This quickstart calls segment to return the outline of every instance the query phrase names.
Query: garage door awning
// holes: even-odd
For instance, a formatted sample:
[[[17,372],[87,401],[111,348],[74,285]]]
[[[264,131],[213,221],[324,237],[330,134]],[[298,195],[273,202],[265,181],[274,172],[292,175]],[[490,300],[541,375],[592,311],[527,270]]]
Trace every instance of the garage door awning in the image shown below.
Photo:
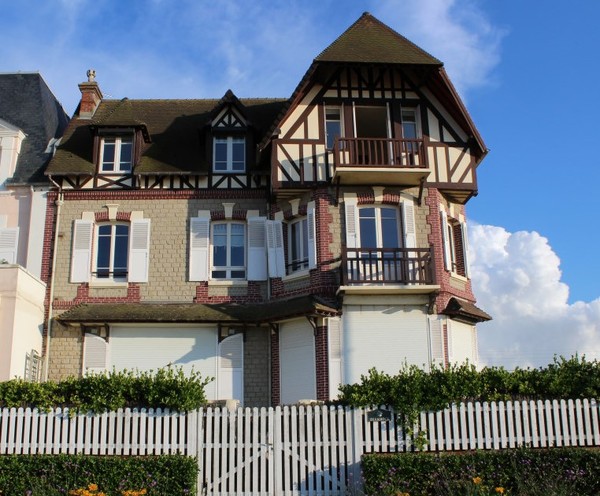
[[[332,304],[314,296],[306,296],[259,304],[249,304],[245,305],[229,303],[224,304],[136,303],[82,303],[56,317],[58,321],[65,324],[115,323],[240,323],[257,324],[275,322],[298,316],[332,316],[339,315],[340,311]]]

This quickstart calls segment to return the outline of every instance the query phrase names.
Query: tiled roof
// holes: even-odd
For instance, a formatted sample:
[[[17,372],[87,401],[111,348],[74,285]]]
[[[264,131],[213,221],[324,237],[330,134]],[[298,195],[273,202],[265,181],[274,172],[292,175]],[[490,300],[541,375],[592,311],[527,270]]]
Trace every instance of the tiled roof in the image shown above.
[[[335,315],[340,312],[332,305],[314,296],[304,296],[290,299],[259,304],[202,304],[148,303],[80,304],[58,316],[57,320],[66,323],[140,323],[144,322],[201,323],[236,322],[240,323],[257,324],[277,321],[282,319],[306,315]]]
[[[54,158],[47,169],[45,174],[92,174],[96,171],[93,159],[93,127],[146,127],[151,143],[145,143],[140,160],[133,171],[137,174],[158,173],[199,173],[208,171],[205,152],[206,140],[204,135],[211,118],[211,114],[221,101],[216,99],[180,100],[147,100],[124,99],[120,100],[103,100],[91,120],[73,119]],[[257,134],[256,141],[261,141],[265,130],[273,122],[286,99],[240,99],[253,129]]]
[[[492,317],[474,304],[457,298],[451,298],[445,309],[442,313],[455,318],[458,320],[463,320],[472,323],[483,322],[492,320]]]
[[[315,58],[315,62],[331,62],[405,64],[433,65],[442,66],[441,62],[398,33],[387,26],[366,11],[361,17],[328,47]]]
[[[26,137],[23,141],[19,157],[14,174],[8,183],[19,184],[33,184],[48,182],[44,176],[43,171],[51,156],[46,150],[51,139],[61,136],[69,120],[67,115],[60,104],[52,93],[39,73],[12,73],[8,74],[0,74],[0,119],[20,129],[25,133]]]

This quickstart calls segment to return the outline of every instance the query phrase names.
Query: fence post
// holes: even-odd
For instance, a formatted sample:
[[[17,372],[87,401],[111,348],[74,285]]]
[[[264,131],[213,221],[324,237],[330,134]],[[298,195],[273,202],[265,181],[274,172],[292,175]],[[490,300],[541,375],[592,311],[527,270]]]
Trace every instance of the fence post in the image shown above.
[[[352,485],[350,488],[351,493],[358,494],[362,489],[363,483],[360,464],[364,448],[364,437],[363,422],[364,412],[362,408],[358,409],[347,410],[352,423],[351,436],[351,467],[349,473]]]
[[[195,431],[194,435],[196,446],[196,454],[198,466],[197,483],[197,496],[203,495],[203,489],[204,474],[203,470],[204,462],[203,457],[204,453],[203,438],[204,438],[203,431],[203,420],[204,416],[202,407],[194,412],[196,416],[195,421],[196,419]]]

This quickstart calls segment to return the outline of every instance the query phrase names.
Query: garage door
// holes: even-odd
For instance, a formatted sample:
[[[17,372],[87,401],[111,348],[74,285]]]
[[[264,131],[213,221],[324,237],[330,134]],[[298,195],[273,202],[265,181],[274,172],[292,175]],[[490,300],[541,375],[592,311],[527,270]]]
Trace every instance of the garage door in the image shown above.
[[[316,399],[315,349],[314,344],[314,332],[312,327],[306,320],[296,321],[296,322],[281,324],[279,333],[280,355],[280,392],[282,404],[293,404],[302,399]]]
[[[193,370],[201,373],[203,377],[217,377],[217,328],[163,327],[145,327],[111,326],[109,349],[109,369],[124,370],[122,369],[146,371],[154,370],[171,365],[178,367],[182,367],[185,372],[189,373]],[[216,399],[216,386],[214,380],[206,387],[207,399]]]
[[[343,383],[355,383],[359,381],[361,374],[366,374],[371,367],[390,374],[396,374],[405,362],[429,368],[429,339],[426,313],[422,307],[400,305],[396,306],[384,305],[348,305],[344,307],[342,322],[342,335]]]

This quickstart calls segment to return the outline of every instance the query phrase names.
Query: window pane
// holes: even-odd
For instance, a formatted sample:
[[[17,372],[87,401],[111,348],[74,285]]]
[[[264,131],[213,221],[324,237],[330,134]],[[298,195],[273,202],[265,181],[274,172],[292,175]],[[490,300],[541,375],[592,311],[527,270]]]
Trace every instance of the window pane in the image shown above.
[[[215,138],[214,155],[214,170],[219,171],[223,171],[227,170],[227,139],[219,139]]]
[[[128,259],[128,234],[129,228],[125,225],[115,225],[115,233],[113,270],[115,277],[123,277],[127,275]]]
[[[104,171],[114,171],[115,147],[115,139],[105,139],[103,149],[103,160],[101,170]]]
[[[406,110],[402,110],[402,119],[403,139],[417,139],[416,116],[416,111],[412,109],[408,110],[404,109]]]
[[[213,266],[227,266],[227,224],[215,224],[213,227],[213,237],[212,241],[213,247]]]
[[[233,267],[240,267],[245,266],[245,227],[240,224],[231,224],[231,248],[230,265]]]
[[[307,259],[308,257],[308,223],[306,219],[305,219],[301,221],[302,231],[302,259]]]
[[[110,267],[111,232],[111,225],[103,225],[98,227],[98,241],[96,265],[97,277],[103,277],[101,278],[109,277]]]
[[[377,247],[377,242],[375,222],[375,218],[360,218],[360,246],[363,248],[373,248]]]
[[[120,165],[119,170],[124,171],[130,171],[132,164],[132,140],[128,139],[121,140],[120,159]]]
[[[381,232],[383,248],[397,248],[399,244],[397,213],[396,209],[381,209]]]
[[[326,114],[326,145],[328,149],[332,149],[334,145],[335,138],[341,136],[341,112],[339,108],[326,108],[325,112]]]
[[[245,139],[233,139],[232,148],[232,170],[237,171],[243,171],[245,168]]]

